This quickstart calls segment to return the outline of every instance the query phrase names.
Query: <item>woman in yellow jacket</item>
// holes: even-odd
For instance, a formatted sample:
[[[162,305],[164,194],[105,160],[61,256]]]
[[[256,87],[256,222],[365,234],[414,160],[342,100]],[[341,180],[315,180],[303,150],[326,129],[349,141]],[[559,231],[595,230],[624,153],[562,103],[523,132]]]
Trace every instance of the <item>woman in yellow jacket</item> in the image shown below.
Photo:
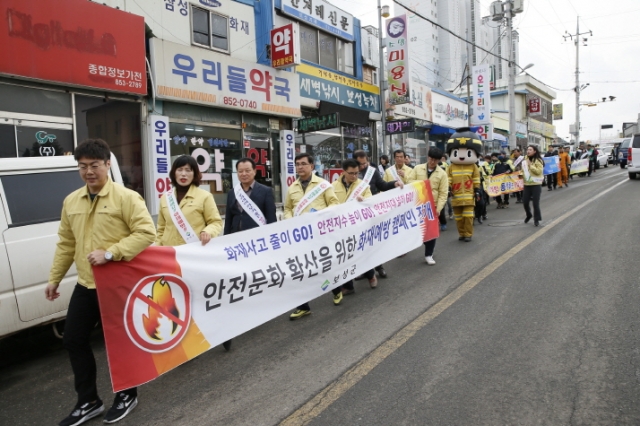
[[[173,193],[184,217],[191,226],[203,245],[207,244],[212,239],[219,235],[222,231],[223,223],[211,193],[199,188],[201,176],[196,160],[192,156],[184,155],[175,159],[170,172],[170,177],[173,188]],[[163,194],[160,200],[160,211],[158,216],[156,244],[160,246],[178,246],[186,243],[181,234],[174,224],[167,203],[167,194]]]
[[[535,226],[539,226],[541,219],[541,213],[539,204],[541,192],[541,188],[543,177],[544,162],[539,152],[537,147],[530,144],[527,148],[527,155],[523,163],[524,184],[523,197],[523,205],[525,210],[526,216],[524,223],[528,223],[533,216]],[[534,212],[532,216],[529,204],[533,200],[533,208]]]

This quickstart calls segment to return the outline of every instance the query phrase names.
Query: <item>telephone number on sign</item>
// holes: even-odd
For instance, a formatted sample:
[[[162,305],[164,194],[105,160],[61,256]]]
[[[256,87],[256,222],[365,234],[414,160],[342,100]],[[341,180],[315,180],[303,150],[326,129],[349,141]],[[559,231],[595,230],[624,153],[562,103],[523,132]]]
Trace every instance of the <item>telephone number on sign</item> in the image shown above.
[[[245,108],[257,109],[257,102],[252,100],[240,99],[232,97],[223,97],[223,101],[224,105],[237,106]]]
[[[121,86],[125,86],[131,88],[140,88],[142,87],[142,83],[140,82],[128,81],[120,79],[115,79],[115,81],[116,85]]]

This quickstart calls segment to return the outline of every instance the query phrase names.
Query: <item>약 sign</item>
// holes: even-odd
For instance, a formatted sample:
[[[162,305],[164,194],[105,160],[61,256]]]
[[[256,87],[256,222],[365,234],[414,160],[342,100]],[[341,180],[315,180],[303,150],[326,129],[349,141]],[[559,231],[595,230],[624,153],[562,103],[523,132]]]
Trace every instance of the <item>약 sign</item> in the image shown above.
[[[301,63],[300,59],[299,36],[299,29],[297,23],[290,23],[290,24],[271,30],[271,64],[273,68],[287,68]]]

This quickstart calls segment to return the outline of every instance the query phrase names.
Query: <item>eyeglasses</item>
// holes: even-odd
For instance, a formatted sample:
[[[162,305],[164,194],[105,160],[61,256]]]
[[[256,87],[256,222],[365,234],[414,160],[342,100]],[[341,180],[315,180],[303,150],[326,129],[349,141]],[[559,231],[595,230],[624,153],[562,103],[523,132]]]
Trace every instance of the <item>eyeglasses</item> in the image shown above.
[[[78,165],[78,169],[81,171],[85,172],[86,171],[89,169],[93,171],[95,171],[99,169],[104,164],[97,163],[93,163],[90,165],[79,163]]]
[[[311,164],[309,163],[295,163],[296,168],[297,167],[301,167],[308,166]]]
[[[345,172],[345,174],[352,176],[356,176],[360,173],[356,172]]]

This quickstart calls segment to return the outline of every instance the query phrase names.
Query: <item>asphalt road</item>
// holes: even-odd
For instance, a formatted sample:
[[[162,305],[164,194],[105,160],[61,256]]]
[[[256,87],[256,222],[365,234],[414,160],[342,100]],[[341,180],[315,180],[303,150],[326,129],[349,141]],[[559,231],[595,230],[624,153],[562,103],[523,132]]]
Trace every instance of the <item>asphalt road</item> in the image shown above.
[[[489,220],[477,228],[472,243],[458,242],[454,223],[437,241],[435,266],[426,266],[421,248],[385,265],[390,277],[379,282],[378,290],[370,290],[366,281],[357,281],[355,295],[346,298],[341,306],[333,307],[330,294],[312,302],[313,315],[292,323],[284,315],[235,339],[229,354],[217,347],[139,389],[140,404],[121,425],[273,425],[285,421],[289,424],[338,425],[354,424],[371,425],[640,425],[640,338],[637,331],[640,327],[640,251],[638,247],[640,182],[628,181],[626,172],[609,166],[589,178],[574,178],[569,188],[549,192],[543,187],[541,228],[523,224],[524,212],[513,198],[508,210],[489,209]],[[52,425],[68,414],[75,401],[72,376],[65,350],[42,328],[0,340],[0,425]],[[100,396],[108,403],[111,393],[103,342],[97,329],[94,340],[99,369]]]

